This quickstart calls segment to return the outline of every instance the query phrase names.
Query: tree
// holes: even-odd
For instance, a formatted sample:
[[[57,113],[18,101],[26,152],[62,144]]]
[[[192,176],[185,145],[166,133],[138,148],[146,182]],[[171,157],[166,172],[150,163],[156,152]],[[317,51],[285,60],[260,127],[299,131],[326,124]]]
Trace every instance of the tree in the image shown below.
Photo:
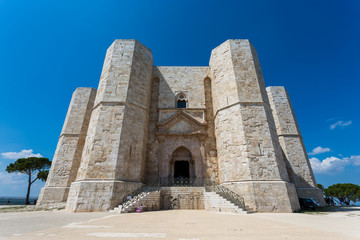
[[[324,186],[321,184],[317,184],[317,186],[321,191],[324,195],[324,190],[325,190]]]
[[[359,200],[360,200],[360,186],[355,184],[347,183],[343,184],[336,184],[331,186],[324,190],[325,196],[328,197],[337,198],[340,203],[343,204],[350,205],[351,201],[355,202]]]
[[[31,186],[36,180],[46,181],[49,172],[48,169],[49,169],[51,165],[51,161],[47,158],[30,157],[28,158],[23,158],[17,159],[14,163],[10,163],[7,167],[6,170],[8,173],[12,173],[16,172],[28,175],[28,186],[26,198],[26,204],[30,204],[29,199],[30,192]],[[36,178],[32,180],[32,178],[36,173]]]

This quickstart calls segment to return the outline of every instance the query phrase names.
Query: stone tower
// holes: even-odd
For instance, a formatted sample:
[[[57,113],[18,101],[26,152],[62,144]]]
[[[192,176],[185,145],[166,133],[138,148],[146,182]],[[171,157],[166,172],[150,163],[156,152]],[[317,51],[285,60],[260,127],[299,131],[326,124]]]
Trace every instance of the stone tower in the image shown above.
[[[116,40],[107,51],[98,89],[79,88],[74,92],[55,154],[49,177],[39,196],[38,205],[66,202],[66,209],[73,211],[105,211],[113,208],[119,204],[123,198],[133,191],[151,182],[171,182],[171,179],[195,179],[198,186],[209,180],[217,183],[243,197],[248,208],[261,212],[292,212],[299,208],[298,197],[313,197],[323,204],[324,200],[316,184],[291,104],[286,90],[282,87],[270,87],[266,88],[255,49],[248,40],[229,40],[219,46],[212,51],[209,67],[167,67],[153,66],[152,52],[136,40]],[[163,202],[173,193],[168,188],[158,199]],[[197,208],[204,205],[196,203]]]

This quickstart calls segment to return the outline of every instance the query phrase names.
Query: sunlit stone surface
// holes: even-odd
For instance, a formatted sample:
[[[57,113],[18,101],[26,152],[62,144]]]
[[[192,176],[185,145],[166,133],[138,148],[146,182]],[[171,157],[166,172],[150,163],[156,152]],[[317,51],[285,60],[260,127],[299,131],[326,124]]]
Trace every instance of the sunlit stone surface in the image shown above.
[[[299,209],[298,197],[313,197],[323,205],[324,201],[316,184],[304,145],[288,95],[284,87],[270,87],[266,88],[256,51],[248,40],[229,40],[212,50],[209,67],[166,67],[154,66],[151,50],[135,40],[116,40],[107,51],[98,89],[79,88],[74,92],[55,154],[48,180],[39,197],[38,205],[65,203],[69,211],[107,211],[117,206],[128,194],[147,183],[176,177],[209,180],[219,183],[243,197],[248,208],[258,212],[292,212]],[[202,187],[196,189],[172,190],[166,188],[149,196],[153,210],[168,209],[170,199],[179,197],[179,209],[212,209],[212,203],[222,201],[210,194],[204,194]]]

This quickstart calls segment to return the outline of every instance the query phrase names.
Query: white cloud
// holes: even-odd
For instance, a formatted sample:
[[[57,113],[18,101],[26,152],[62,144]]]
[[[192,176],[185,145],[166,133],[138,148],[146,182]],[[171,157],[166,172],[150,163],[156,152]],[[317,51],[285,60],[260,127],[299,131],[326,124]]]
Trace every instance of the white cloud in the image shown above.
[[[353,165],[360,166],[360,155],[353,155],[349,158],[343,158],[345,159],[352,162]]]
[[[6,159],[12,159],[16,160],[20,158],[37,157],[42,157],[42,155],[40,153],[34,154],[32,149],[28,149],[30,150],[22,150],[19,152],[9,152],[1,153],[1,156]]]
[[[321,161],[314,157],[310,159],[310,161],[311,165],[314,172],[315,173],[323,174],[327,174],[331,175],[342,172],[343,171],[345,166],[351,163],[351,161],[347,158],[339,159],[341,158],[333,157],[329,157]]]
[[[338,121],[330,126],[330,129],[333,130],[337,127],[342,127],[347,126],[352,124],[352,121],[351,120],[346,122],[340,121]]]
[[[0,182],[2,185],[6,185],[19,184],[19,183],[23,184],[25,183],[26,185],[26,180],[27,180],[26,176],[23,174],[18,173],[14,173],[0,172]]]
[[[331,151],[330,148],[323,148],[320,146],[319,146],[315,148],[308,154],[310,155],[314,155],[322,153],[329,152]]]

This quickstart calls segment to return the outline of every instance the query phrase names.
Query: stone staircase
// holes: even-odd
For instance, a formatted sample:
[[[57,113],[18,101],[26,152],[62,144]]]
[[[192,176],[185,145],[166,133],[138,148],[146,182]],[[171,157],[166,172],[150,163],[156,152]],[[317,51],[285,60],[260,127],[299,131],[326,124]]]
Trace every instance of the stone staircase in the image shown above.
[[[124,203],[119,205],[120,206],[116,207],[112,210],[110,210],[110,212],[115,213],[127,213],[134,212],[141,207],[142,211],[155,211],[160,210],[160,190],[155,190],[151,191],[145,191],[130,199]]]
[[[122,204],[109,211],[115,213],[125,213],[134,212],[141,207],[143,211],[156,211],[162,209],[204,209],[210,211],[233,213],[243,214],[247,214],[248,212],[240,207],[231,202],[217,193],[212,191],[206,190],[205,187],[162,187],[157,189],[146,189]],[[176,200],[176,205],[169,204],[172,200]]]
[[[205,210],[211,211],[222,212],[234,213],[247,214],[247,211],[246,211],[232,203],[215,192],[204,192],[205,208]]]

